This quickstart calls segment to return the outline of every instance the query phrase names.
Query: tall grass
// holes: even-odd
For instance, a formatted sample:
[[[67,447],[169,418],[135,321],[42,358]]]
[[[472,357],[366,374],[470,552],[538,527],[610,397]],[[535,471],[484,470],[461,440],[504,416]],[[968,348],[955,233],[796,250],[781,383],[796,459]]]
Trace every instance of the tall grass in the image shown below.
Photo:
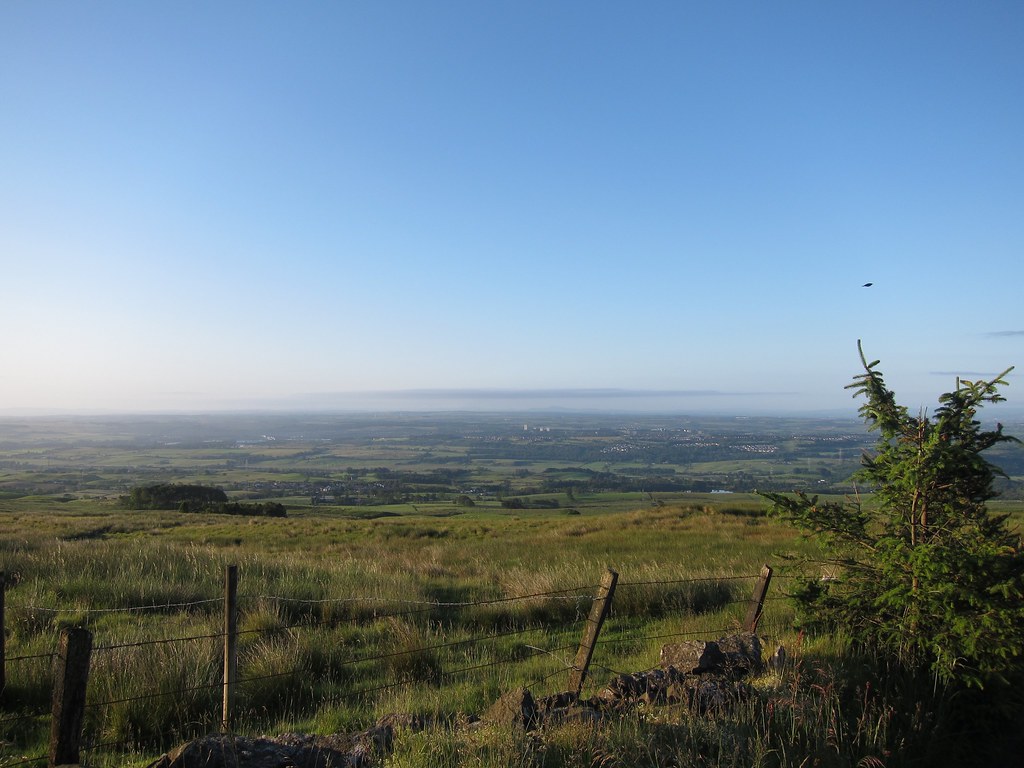
[[[1010,765],[1019,758],[1020,737],[996,732],[1014,721],[1003,716],[986,723],[985,714],[996,714],[997,704],[978,709],[978,702],[964,703],[962,697],[925,676],[880,664],[877,660],[836,643],[809,649],[782,675],[756,679],[748,697],[735,705],[699,712],[684,705],[638,708],[619,716],[604,718],[582,717],[549,724],[532,733],[487,726],[475,729],[443,727],[401,733],[387,765],[408,768],[460,768],[480,765],[514,768],[591,768],[595,766],[649,767],[794,768],[805,766],[880,768],[902,766]],[[1019,697],[1001,696],[1001,706],[1021,704]],[[962,718],[970,712],[979,720],[967,728]]]
[[[95,633],[86,729],[90,743],[114,745],[111,754],[155,754],[186,738],[214,729],[219,721],[221,597],[224,565],[239,565],[240,620],[238,729],[363,728],[385,713],[403,710],[446,722],[484,708],[509,687],[528,684],[540,693],[562,689],[598,581],[607,566],[620,571],[620,586],[590,680],[597,687],[610,671],[653,666],[663,637],[736,625],[760,564],[792,537],[765,520],[669,506],[639,513],[571,517],[557,516],[344,520],[327,516],[255,521],[119,511],[76,503],[31,516],[0,510],[0,533],[18,531],[0,551],[10,584],[7,596],[8,656],[51,653],[61,626],[86,625]],[[1,755],[45,750],[50,683],[47,658],[10,664],[4,711],[41,713],[3,726]],[[750,574],[749,582],[727,578]]]

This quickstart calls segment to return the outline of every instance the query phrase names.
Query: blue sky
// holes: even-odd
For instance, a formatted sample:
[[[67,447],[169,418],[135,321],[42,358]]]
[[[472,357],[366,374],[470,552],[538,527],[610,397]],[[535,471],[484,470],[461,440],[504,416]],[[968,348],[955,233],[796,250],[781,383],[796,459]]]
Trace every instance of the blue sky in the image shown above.
[[[858,338],[907,405],[930,405],[961,376],[987,378],[1024,359],[1024,5],[1017,2],[660,3],[558,2],[14,2],[0,3],[0,410],[139,411],[374,406],[481,407],[517,404],[728,412],[806,412],[857,407],[843,388],[858,371]],[[1016,372],[1006,396],[1024,403]]]

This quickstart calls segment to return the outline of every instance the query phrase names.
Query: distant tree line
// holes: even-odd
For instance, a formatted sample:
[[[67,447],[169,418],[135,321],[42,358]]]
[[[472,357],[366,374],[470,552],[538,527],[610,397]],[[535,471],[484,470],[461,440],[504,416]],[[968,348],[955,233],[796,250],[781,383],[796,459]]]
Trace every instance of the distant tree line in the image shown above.
[[[287,511],[284,505],[276,502],[254,503],[230,502],[221,502],[197,506],[188,502],[182,502],[178,508],[178,512],[191,513],[206,513],[248,516],[277,517],[282,518],[287,516]]]
[[[228,497],[221,488],[188,484],[166,483],[141,486],[132,488],[128,496],[121,497],[122,504],[131,510],[153,510],[178,509],[183,503],[197,507],[210,504],[227,503]]]
[[[560,503],[557,499],[533,498],[525,499],[517,497],[503,499],[501,502],[502,507],[508,509],[556,509],[560,507]]]
[[[174,510],[187,513],[208,513],[251,516],[286,517],[286,508],[282,504],[274,502],[260,503],[245,503],[229,501],[227,494],[221,488],[190,484],[163,483],[141,486],[132,488],[129,494],[120,498],[123,507],[134,510]]]

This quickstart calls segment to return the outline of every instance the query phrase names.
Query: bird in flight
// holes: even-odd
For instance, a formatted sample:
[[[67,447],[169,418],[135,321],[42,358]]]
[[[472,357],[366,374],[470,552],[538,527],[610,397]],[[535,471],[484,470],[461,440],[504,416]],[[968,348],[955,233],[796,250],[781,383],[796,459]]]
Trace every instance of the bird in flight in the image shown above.
[[[871,287],[873,284],[873,282],[864,283],[862,287]]]

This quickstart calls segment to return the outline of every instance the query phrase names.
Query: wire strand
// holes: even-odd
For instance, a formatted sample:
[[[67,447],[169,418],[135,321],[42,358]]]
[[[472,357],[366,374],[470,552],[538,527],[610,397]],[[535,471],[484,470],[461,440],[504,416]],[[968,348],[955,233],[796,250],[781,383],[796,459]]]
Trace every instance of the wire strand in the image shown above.
[[[129,643],[114,644],[94,647],[93,651],[109,651],[127,648],[143,647],[154,645],[196,641],[208,639],[216,639],[225,637],[227,633],[222,632],[213,634],[175,638],[159,639],[143,641],[137,641]]]
[[[56,654],[53,652],[44,653],[18,656],[9,656],[5,657],[5,662],[23,661],[27,660],[42,659],[52,659]]]
[[[546,631],[544,627],[532,627],[511,630],[504,632],[463,640],[418,647],[410,649],[354,658],[344,662],[339,666],[349,666],[361,663],[377,661],[436,650],[480,643],[496,639],[539,631]],[[290,676],[305,671],[301,668],[294,668],[287,671],[239,679],[238,685],[264,680]]]
[[[4,768],[13,768],[16,766],[48,761],[49,756],[39,756],[30,758],[25,757],[14,762],[6,762],[2,764]]]
[[[626,587],[651,586],[681,584],[707,582],[749,580],[756,579],[758,575],[748,576],[741,575],[739,576],[733,576],[695,577],[691,578],[670,580],[659,580],[636,582],[618,582],[616,589]]]
[[[681,632],[657,635],[623,638],[618,638],[603,640],[598,640],[594,645],[619,645],[629,643],[668,639],[680,637],[696,636],[700,635],[713,634],[721,637],[735,630],[725,629],[717,630],[696,630],[688,632]]]
[[[184,608],[213,603],[224,602],[219,597],[204,600],[178,603],[155,604],[114,608],[52,608],[29,605],[9,605],[8,609],[51,613],[56,614],[101,614],[131,612],[141,612],[159,609]]]
[[[91,702],[85,705],[85,709],[97,709],[103,707],[119,704],[148,700],[205,690],[219,689],[223,687],[223,683],[218,682],[182,688],[174,690],[157,692],[136,696],[98,702]]]
[[[6,726],[6,725],[40,718],[48,716],[52,713],[48,711],[41,711],[39,712],[26,714],[0,719],[0,727]]]
[[[581,599],[593,599],[593,594],[568,595],[566,593],[597,589],[600,585],[583,585],[580,586],[516,596],[474,601],[418,601],[379,597],[356,597],[310,600],[271,595],[263,595],[255,596],[251,599],[275,600],[287,602],[310,604],[341,604],[361,602],[375,602],[391,604],[406,604],[423,606],[427,608],[442,607],[472,607],[518,601],[545,597],[554,598],[559,595],[566,595],[558,599],[568,600]]]

